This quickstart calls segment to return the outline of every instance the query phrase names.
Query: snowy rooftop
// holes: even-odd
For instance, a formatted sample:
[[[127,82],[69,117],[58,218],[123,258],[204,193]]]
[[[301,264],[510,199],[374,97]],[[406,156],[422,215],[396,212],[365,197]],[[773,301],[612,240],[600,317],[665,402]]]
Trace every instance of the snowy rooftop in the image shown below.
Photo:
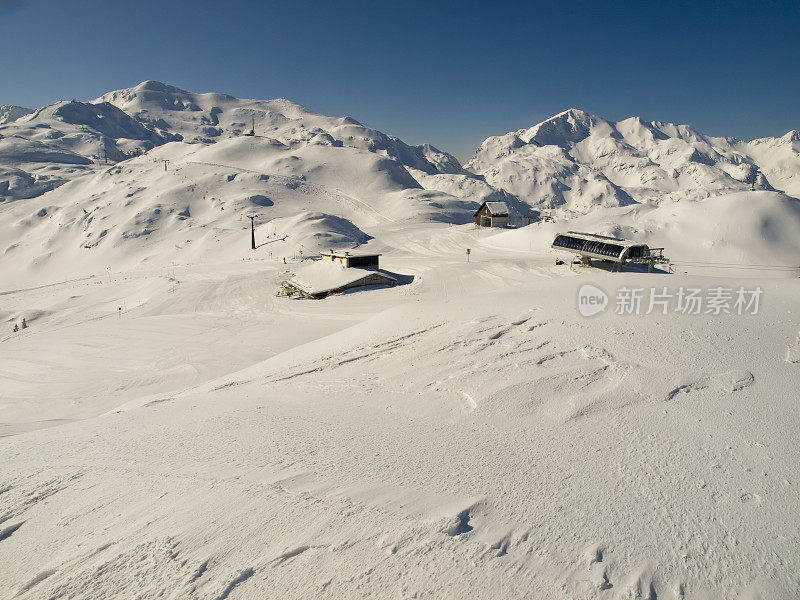
[[[294,271],[293,276],[286,282],[310,294],[319,294],[339,289],[375,273],[375,270],[356,268],[346,268],[338,263],[330,261],[316,261],[316,262],[300,267]],[[389,275],[380,274],[391,279]]]
[[[599,234],[573,231],[567,231],[566,234],[562,233],[556,235],[566,235],[579,238],[611,243],[616,243],[628,246],[633,245],[642,245],[640,242]]]
[[[492,215],[499,216],[508,215],[509,211],[508,207],[506,203],[501,201],[489,201],[485,203],[488,209]]]

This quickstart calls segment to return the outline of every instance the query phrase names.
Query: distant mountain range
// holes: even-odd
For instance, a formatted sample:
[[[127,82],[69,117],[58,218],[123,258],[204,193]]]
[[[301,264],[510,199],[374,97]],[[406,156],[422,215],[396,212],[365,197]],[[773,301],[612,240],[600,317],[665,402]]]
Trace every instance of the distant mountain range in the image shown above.
[[[484,176],[489,184],[513,194],[528,205],[541,208],[565,208],[578,213],[586,213],[596,206],[616,206],[642,202],[660,203],[668,199],[701,198],[720,193],[751,189],[754,176],[756,189],[782,191],[795,196],[800,194],[800,132],[792,131],[779,138],[764,138],[746,142],[732,138],[717,138],[702,135],[687,125],[647,121],[634,117],[615,123],[577,109],[570,109],[532,127],[486,139],[466,166],[467,170]]]
[[[461,221],[484,199],[506,200],[520,217],[549,208],[569,214],[584,214],[598,207],[701,198],[716,194],[750,189],[754,176],[756,189],[781,191],[800,197],[800,133],[794,130],[781,137],[746,141],[702,135],[686,125],[644,121],[637,116],[615,123],[573,108],[532,127],[486,139],[463,168],[456,158],[429,145],[412,146],[393,136],[368,128],[349,117],[326,117],[287,100],[243,100],[216,93],[197,94],[149,80],[131,88],[110,92],[90,102],[60,102],[35,111],[15,106],[0,106],[0,201],[37,197],[77,177],[87,175],[173,141],[196,149],[231,139],[245,139],[252,128],[259,140],[271,140],[269,167],[278,175],[300,176],[366,200],[389,189],[409,191],[416,199],[426,197],[425,217]],[[370,176],[346,170],[359,170],[369,165]],[[370,190],[376,172],[383,183]],[[390,210],[402,218],[402,204]]]

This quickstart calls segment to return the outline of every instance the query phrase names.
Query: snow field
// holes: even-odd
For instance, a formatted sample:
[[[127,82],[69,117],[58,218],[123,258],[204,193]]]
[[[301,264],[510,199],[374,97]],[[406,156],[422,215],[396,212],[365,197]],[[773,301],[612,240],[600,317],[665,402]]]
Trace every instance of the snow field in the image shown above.
[[[798,289],[792,280],[740,280],[764,286],[764,306],[759,315],[698,318],[677,315],[580,318],[574,303],[579,285],[588,280],[610,291],[620,285],[663,285],[666,276],[587,271],[556,278],[550,257],[479,248],[469,265],[459,253],[470,229],[427,226],[386,232],[371,242],[405,248],[387,256],[386,268],[417,273],[414,283],[387,290],[339,295],[320,302],[274,299],[271,310],[307,327],[308,337],[287,334],[287,347],[262,358],[235,356],[244,338],[224,335],[204,348],[227,373],[208,368],[191,382],[174,379],[159,392],[142,383],[142,396],[98,417],[2,439],[5,488],[0,504],[6,527],[15,527],[0,544],[0,563],[13,566],[5,597],[127,598],[135,593],[176,598],[323,597],[523,597],[532,593],[563,598],[790,597],[797,588],[797,452],[793,399],[800,375],[785,356],[797,339],[797,326],[789,320]],[[214,292],[152,290],[150,299],[121,319],[218,310],[242,319],[242,331],[258,322],[259,288],[241,273],[222,282],[199,281]],[[668,285],[710,285],[714,278],[670,275]],[[149,346],[159,334],[143,330],[138,344]],[[171,333],[175,346],[186,347],[177,330]],[[65,344],[53,332],[47,345]],[[258,330],[269,341],[270,326]]]

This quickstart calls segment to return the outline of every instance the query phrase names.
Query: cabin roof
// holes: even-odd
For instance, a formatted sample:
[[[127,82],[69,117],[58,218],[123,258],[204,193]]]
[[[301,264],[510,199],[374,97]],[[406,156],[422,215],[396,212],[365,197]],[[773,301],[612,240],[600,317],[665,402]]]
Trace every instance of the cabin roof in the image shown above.
[[[388,280],[394,281],[393,277],[374,270],[357,268],[346,268],[341,264],[331,261],[317,261],[297,268],[286,282],[308,294],[320,294],[339,289],[376,273]]]
[[[496,216],[509,216],[509,211],[508,207],[506,203],[502,201],[485,201],[474,215],[476,216],[483,206],[486,205],[491,215]]]

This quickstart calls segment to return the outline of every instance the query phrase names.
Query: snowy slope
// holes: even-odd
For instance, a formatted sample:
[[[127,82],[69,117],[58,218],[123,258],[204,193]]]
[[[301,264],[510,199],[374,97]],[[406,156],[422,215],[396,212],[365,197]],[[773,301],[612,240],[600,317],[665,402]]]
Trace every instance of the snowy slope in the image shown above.
[[[779,138],[761,138],[746,142],[735,140],[726,140],[732,147],[752,157],[769,180],[776,187],[795,197],[800,197],[800,131],[791,131]]]
[[[289,231],[297,246],[296,253],[303,253],[307,256],[312,256],[324,250],[353,248],[368,241],[370,237],[349,221],[341,217],[320,212],[302,212],[290,217],[278,217],[259,227],[257,237],[261,240],[266,239],[267,243],[274,244],[278,241],[289,241]]]
[[[548,250],[556,234],[568,230],[596,233],[645,243],[652,247],[662,247],[679,272],[703,270],[722,274],[731,269],[741,272],[744,268],[767,276],[794,277],[800,276],[800,199],[775,192],[750,191],[709,197],[701,200],[683,200],[657,205],[635,205],[621,208],[599,209],[577,218],[538,223],[488,238],[484,243],[500,248],[550,252],[563,258],[569,258],[568,253]]]
[[[241,252],[246,215],[257,213],[259,226],[280,218],[269,230],[275,236],[260,252],[266,256],[285,257],[333,244],[351,247],[370,237],[368,229],[382,223],[440,221],[461,223],[469,220],[479,201],[498,193],[477,177],[463,171],[455,158],[428,145],[414,147],[346,118],[325,117],[286,100],[240,100],[220,94],[193,94],[152,81],[130,89],[111,93],[92,103],[60,102],[0,127],[0,198],[28,200],[1,211],[2,249],[0,265],[15,265],[11,276],[18,281],[50,281],[67,273],[101,272],[114,263],[129,268],[146,261],[166,264],[210,257],[219,260]],[[239,124],[255,117],[256,136],[242,136]],[[470,184],[449,185],[451,178]]]
[[[15,199],[35,197],[72,179],[94,171],[97,164],[118,162],[137,152],[142,152],[176,138],[172,136],[163,136],[148,129],[128,115],[110,104],[90,104],[73,101],[53,104],[6,123],[0,126],[0,199]]]
[[[368,239],[376,225],[404,222],[467,221],[475,208],[472,201],[424,188],[398,163],[379,154],[351,148],[310,145],[292,149],[275,139],[256,137],[231,137],[212,144],[173,142],[156,147],[145,154],[78,178],[40,197],[0,206],[0,267],[7,272],[6,285],[56,281],[68,274],[102,273],[107,267],[128,268],[146,264],[161,265],[207,260],[215,262],[241,256],[250,246],[248,215],[257,215],[259,229],[257,257],[292,257],[303,251],[308,255],[331,246],[353,247]]]
[[[416,271],[421,281],[384,290],[336,296],[320,302],[279,299],[261,292],[283,266],[265,263],[180,268],[173,278],[97,278],[42,290],[17,291],[6,299],[18,307],[60,299],[23,334],[0,344],[0,354],[17,376],[6,387],[17,418],[77,418],[82,420],[0,439],[2,484],[1,598],[268,598],[521,598],[593,599],[668,598],[794,598],[800,584],[798,499],[795,389],[800,383],[795,280],[737,279],[734,283],[765,287],[761,314],[746,317],[614,316],[581,319],[572,301],[586,281],[612,292],[619,286],[705,286],[733,281],[691,276],[585,274],[559,277],[548,256],[478,248],[471,263],[464,262],[461,248],[487,233],[469,227],[417,226],[384,231],[388,262],[395,271]],[[71,404],[47,395],[47,379],[77,400]],[[140,299],[117,319],[114,296]],[[38,412],[25,414],[24,397],[37,402]],[[108,413],[91,418],[90,406]]]
[[[796,180],[800,159],[795,148],[796,132],[791,132],[782,138],[766,138],[748,143],[732,139],[707,137],[693,130],[690,126],[659,122],[650,122],[634,117],[615,123],[577,109],[570,109],[532,127],[485,140],[465,168],[485,177],[488,183],[511,193],[532,206],[540,208],[561,208],[573,213],[587,213],[595,208],[680,199],[700,199],[711,193],[730,192],[748,190],[755,171],[757,189],[770,190],[775,188],[794,194],[800,193]]]

